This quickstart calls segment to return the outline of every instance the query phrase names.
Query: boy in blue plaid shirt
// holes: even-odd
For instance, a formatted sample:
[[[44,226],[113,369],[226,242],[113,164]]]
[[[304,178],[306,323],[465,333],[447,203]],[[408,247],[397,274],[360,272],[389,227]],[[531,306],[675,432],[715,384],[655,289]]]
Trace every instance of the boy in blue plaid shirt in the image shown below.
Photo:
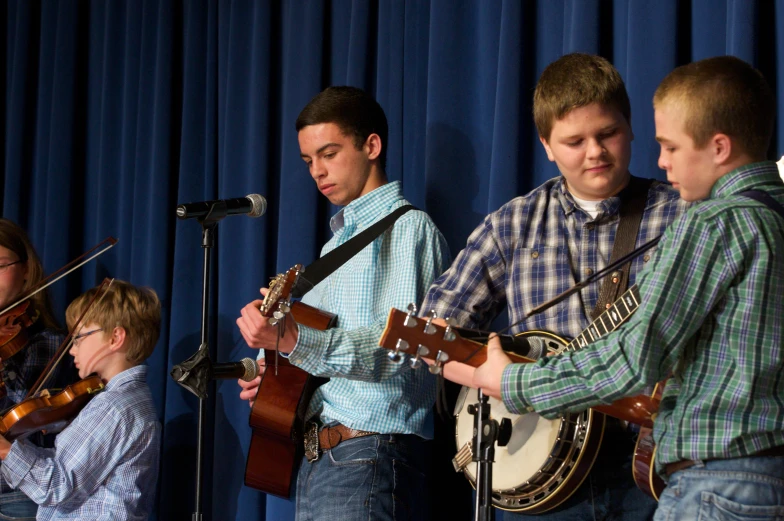
[[[81,379],[96,373],[102,382],[103,391],[95,395],[65,429],[57,435],[54,449],[36,447],[23,439],[11,443],[0,436],[1,477],[9,485],[22,491],[39,505],[37,520],[141,520],[147,518],[153,506],[157,480],[161,429],[146,380],[147,367],[141,364],[152,354],[160,332],[160,303],[154,291],[135,287],[125,282],[114,281],[103,296],[96,300],[81,324],[75,323],[98,289],[90,290],[73,301],[67,309],[66,316],[69,327],[77,333],[70,351]]]
[[[599,298],[599,285],[589,285],[557,306],[521,322],[526,313],[608,265],[618,229],[621,203],[630,196],[631,175],[629,168],[632,138],[630,101],[619,73],[604,57],[577,53],[563,56],[544,69],[534,92],[533,113],[540,140],[550,160],[556,164],[561,174],[523,196],[515,198],[490,215],[474,231],[451,267],[431,287],[421,309],[455,319],[459,326],[484,329],[506,307],[513,334],[531,330],[545,330],[570,339],[579,335],[590,323]],[[630,473],[636,435],[611,419],[605,428],[602,448],[587,478],[567,500],[535,518],[550,521],[613,519],[629,521],[651,519],[656,503],[637,489]],[[669,186],[654,180],[646,191],[635,247],[660,235],[686,206]],[[629,286],[650,259],[649,253],[632,261],[629,274]],[[498,511],[498,515],[511,520],[525,515]],[[445,367],[445,376],[453,378],[454,362]]]

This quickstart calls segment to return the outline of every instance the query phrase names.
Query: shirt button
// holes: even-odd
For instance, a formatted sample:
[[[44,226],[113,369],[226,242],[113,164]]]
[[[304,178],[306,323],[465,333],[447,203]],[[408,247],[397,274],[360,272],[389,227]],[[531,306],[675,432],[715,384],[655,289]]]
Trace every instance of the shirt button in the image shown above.
[[[585,274],[585,275],[589,276],[593,274],[593,270],[591,268],[587,268],[584,270]]]
[[[593,224],[586,224],[585,227],[585,229],[589,231],[593,230],[594,226]]]
[[[648,262],[650,259],[650,255],[647,254],[643,256],[643,260],[644,262]]]
[[[539,256],[539,255],[538,251],[534,251],[531,253],[531,257],[534,259],[538,258]]]

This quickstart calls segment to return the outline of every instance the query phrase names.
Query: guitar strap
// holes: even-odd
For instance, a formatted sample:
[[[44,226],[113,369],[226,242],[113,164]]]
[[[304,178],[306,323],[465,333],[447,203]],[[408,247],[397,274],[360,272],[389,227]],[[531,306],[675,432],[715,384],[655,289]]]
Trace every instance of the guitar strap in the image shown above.
[[[291,292],[291,297],[300,298],[362,250],[376,238],[390,228],[399,217],[416,207],[410,205],[405,205],[398,208],[359,234],[315,261],[305,268],[298,277],[297,282]]]
[[[767,207],[776,212],[784,219],[784,207],[780,204],[771,196],[766,192],[759,190],[749,190],[740,193],[740,195],[753,199],[766,205]]]
[[[635,245],[647,197],[648,190],[652,182],[652,179],[646,179],[631,177],[629,184],[620,194],[621,200],[619,211],[620,220],[616,233],[610,260],[610,264],[616,261],[633,250]],[[626,291],[629,279],[630,263],[626,263],[606,277],[600,289],[600,294],[596,305],[591,314],[591,319],[594,320]]]

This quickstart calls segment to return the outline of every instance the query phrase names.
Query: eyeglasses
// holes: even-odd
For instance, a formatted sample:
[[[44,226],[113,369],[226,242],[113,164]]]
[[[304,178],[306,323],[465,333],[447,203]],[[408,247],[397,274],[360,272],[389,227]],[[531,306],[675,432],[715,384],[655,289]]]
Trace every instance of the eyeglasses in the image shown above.
[[[5,264],[0,265],[0,273],[2,273],[6,271],[9,267],[22,262],[21,260],[17,260],[17,261]]]
[[[99,328],[94,330],[93,330],[79,334],[73,337],[73,344],[77,346],[79,345],[82,339],[91,335],[98,332],[103,331],[103,329]]]

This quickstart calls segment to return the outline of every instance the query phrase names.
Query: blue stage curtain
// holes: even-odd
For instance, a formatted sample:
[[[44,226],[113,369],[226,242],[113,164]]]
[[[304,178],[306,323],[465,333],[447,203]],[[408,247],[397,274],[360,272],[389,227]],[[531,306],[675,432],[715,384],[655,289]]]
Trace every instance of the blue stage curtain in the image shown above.
[[[168,371],[199,348],[203,249],[199,223],[174,219],[176,203],[261,193],[268,199],[268,213],[259,219],[232,217],[220,223],[212,256],[210,342],[216,361],[231,361],[256,354],[243,343],[234,322],[240,310],[276,272],[314,260],[329,235],[328,218],[336,210],[318,194],[299,155],[294,119],[310,98],[328,85],[349,84],[369,89],[383,105],[390,122],[388,176],[402,181],[407,198],[433,215],[455,254],[484,215],[558,173],[541,148],[530,116],[533,87],[544,66],[567,52],[599,53],[612,61],[625,79],[632,102],[634,140],[631,170],[635,175],[665,179],[657,164],[651,97],[660,80],[676,65],[715,55],[735,54],[761,69],[775,89],[784,79],[784,0],[612,0],[465,1],[443,0],[287,0],[283,2],[239,0],[7,0],[0,11],[0,64],[4,71],[1,137],[2,215],[26,227],[50,272],[110,234],[120,239],[117,247],[50,290],[60,314],[72,297],[109,275],[154,288],[163,300],[164,328],[150,366],[150,382],[164,429],[157,520],[187,519],[194,508],[197,399],[172,381]],[[210,393],[205,433],[203,508],[206,520],[293,520],[293,503],[261,494],[242,485],[249,438],[247,403],[239,401],[235,381],[221,381]],[[438,497],[435,517],[470,519],[470,492],[460,487],[447,501]],[[771,159],[784,152],[784,135],[778,123]]]

